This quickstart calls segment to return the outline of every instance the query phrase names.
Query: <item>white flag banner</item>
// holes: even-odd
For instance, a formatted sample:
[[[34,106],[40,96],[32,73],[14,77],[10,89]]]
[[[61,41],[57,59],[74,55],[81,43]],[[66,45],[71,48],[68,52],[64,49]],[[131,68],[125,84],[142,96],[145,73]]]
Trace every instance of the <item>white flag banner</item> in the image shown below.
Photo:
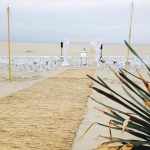
[[[94,40],[96,41],[92,41],[91,44],[95,51],[95,61],[97,64],[98,65],[100,57],[100,48],[101,44],[100,40]]]
[[[62,66],[69,66],[70,64],[68,62],[68,56],[69,44],[69,40],[68,39],[64,39],[63,44],[63,56],[64,62],[63,60]]]

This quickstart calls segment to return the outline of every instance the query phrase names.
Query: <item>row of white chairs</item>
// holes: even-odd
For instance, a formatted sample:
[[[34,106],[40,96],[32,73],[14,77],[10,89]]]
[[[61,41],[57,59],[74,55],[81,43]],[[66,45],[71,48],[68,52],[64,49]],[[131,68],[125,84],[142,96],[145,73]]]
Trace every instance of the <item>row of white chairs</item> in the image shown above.
[[[127,60],[128,59],[124,56],[107,56],[103,58],[105,61],[105,63],[100,63],[99,68],[103,69],[104,70],[109,70],[109,66],[116,69],[123,68],[125,68],[126,70],[126,68],[131,71],[137,69],[141,71],[145,71],[147,70],[145,65],[136,57],[135,56],[131,57]],[[149,66],[150,66],[150,56],[143,56],[145,57],[141,57],[144,62]]]
[[[13,56],[15,57],[11,58],[11,64],[14,71],[29,71],[33,72],[40,71],[50,71],[56,69],[59,61],[58,62],[59,57],[54,56],[50,57],[46,56]],[[1,57],[0,58],[0,69],[3,70],[7,70],[8,68],[8,58],[5,56]]]
[[[127,68],[128,66],[128,70],[133,70],[137,69],[143,71],[147,70],[146,69],[145,65],[136,57],[131,57],[128,59],[128,63],[126,66],[127,60],[125,56],[104,56],[102,60],[103,60],[103,64],[100,60],[97,64],[93,58],[82,58],[77,56],[75,57],[71,57],[67,60],[72,60],[72,62],[70,61],[71,62],[67,61],[73,66],[78,67],[92,67],[96,66],[100,69],[104,70],[108,70],[110,65],[113,68],[119,69],[120,68]],[[146,64],[150,66],[150,56],[144,56],[146,57],[142,57],[142,58]]]
[[[11,59],[11,63],[14,71],[33,71],[31,72],[40,71],[49,71],[59,68],[57,67],[61,67],[62,61],[59,56],[13,56]],[[99,69],[107,70],[110,68],[107,66],[110,66],[114,68],[125,68],[126,66],[126,61],[127,61],[125,56],[104,56],[103,59],[106,62],[104,63],[99,62],[98,64],[95,62],[93,58],[88,57],[72,56],[68,56],[68,64],[69,62],[70,66],[79,67],[83,67],[98,66]],[[146,69],[146,68],[143,64],[138,58],[134,57],[130,57],[128,61],[129,62],[128,67],[129,70],[132,70],[136,68],[142,71],[145,71]],[[5,56],[1,56],[0,59],[0,69],[3,70],[7,70],[8,68],[8,58]],[[150,65],[150,56],[144,56],[142,58],[147,65]]]

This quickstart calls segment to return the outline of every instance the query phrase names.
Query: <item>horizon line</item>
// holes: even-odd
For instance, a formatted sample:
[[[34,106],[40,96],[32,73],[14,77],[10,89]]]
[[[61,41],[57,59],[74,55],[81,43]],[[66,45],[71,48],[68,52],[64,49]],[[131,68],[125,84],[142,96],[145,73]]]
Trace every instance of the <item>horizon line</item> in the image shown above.
[[[15,43],[42,43],[57,44],[61,42],[62,41],[35,41],[37,40],[33,41],[26,41],[28,40],[23,41],[15,40],[17,41],[13,40],[10,42]],[[113,45],[124,45],[124,41],[122,42],[111,42],[113,43],[109,42],[102,42],[103,44],[110,45],[108,44]],[[89,45],[91,41],[70,41],[70,43],[82,43],[80,44],[85,43],[89,43]],[[150,43],[141,43],[143,42],[139,43],[131,42],[132,45],[150,45]],[[5,40],[0,40],[0,42],[6,42],[6,43],[9,41]]]

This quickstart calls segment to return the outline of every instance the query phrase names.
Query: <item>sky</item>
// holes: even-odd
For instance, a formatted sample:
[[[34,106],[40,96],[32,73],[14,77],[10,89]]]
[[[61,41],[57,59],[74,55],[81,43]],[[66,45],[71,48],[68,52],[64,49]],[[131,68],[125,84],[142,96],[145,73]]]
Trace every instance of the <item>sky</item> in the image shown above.
[[[58,42],[66,38],[74,42],[86,42],[91,41],[94,39],[100,39],[104,43],[123,43],[124,40],[128,40],[129,26],[131,10],[131,6],[132,0],[0,0],[0,41],[7,41],[7,16],[6,9],[9,3],[11,14],[11,41],[37,42]],[[136,44],[150,44],[150,0],[134,0],[134,10],[133,17],[132,32],[131,41]]]

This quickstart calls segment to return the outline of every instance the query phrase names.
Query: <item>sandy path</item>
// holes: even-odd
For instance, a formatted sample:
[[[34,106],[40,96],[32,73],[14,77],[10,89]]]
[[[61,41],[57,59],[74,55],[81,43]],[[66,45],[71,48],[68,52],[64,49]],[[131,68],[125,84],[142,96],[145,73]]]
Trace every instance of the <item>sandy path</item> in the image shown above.
[[[59,68],[59,69],[51,71],[52,72],[13,72],[12,75],[12,79],[10,82],[8,79],[8,72],[1,72],[0,75],[0,90],[1,88],[0,96],[0,100],[5,97],[18,91],[22,90],[26,88],[28,88],[36,83],[37,83],[46,79],[55,74],[61,73],[62,72],[66,70],[66,68]]]
[[[91,81],[86,77],[86,74],[93,74],[94,70],[90,69],[80,69],[76,70],[70,69],[60,74],[52,76],[52,77],[36,84],[27,89],[20,91],[9,96],[5,98],[0,101],[0,149],[12,149],[31,150],[35,149],[46,150],[70,150],[72,145],[75,134],[80,123],[83,118],[83,115],[86,109],[87,97],[91,93],[91,89],[88,88],[87,83]]]

